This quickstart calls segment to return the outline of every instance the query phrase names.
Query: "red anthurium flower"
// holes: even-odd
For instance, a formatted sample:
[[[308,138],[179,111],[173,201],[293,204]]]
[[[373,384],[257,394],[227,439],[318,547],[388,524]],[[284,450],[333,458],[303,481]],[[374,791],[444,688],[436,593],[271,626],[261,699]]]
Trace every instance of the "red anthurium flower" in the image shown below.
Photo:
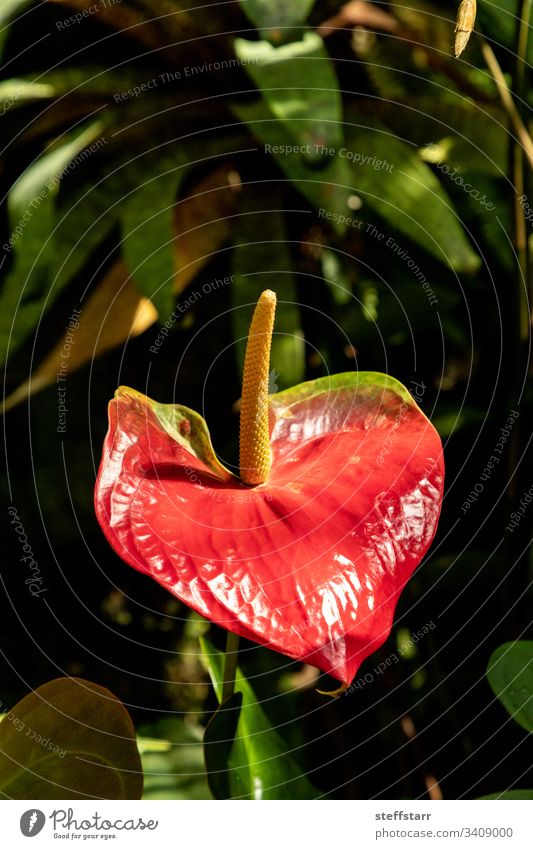
[[[241,478],[235,476],[216,459],[204,419],[185,406],[160,404],[131,389],[121,387],[110,405],[110,425],[96,486],[95,500],[98,519],[111,545],[128,564],[149,575],[197,612],[227,629],[297,659],[313,664],[347,685],[364,659],[381,645],[388,636],[399,595],[433,539],[441,506],[444,468],[439,435],[400,382],[384,374],[354,372],[318,379],[267,397],[270,340],[275,302],[273,293],[264,293],[254,314],[246,356],[241,417]]]

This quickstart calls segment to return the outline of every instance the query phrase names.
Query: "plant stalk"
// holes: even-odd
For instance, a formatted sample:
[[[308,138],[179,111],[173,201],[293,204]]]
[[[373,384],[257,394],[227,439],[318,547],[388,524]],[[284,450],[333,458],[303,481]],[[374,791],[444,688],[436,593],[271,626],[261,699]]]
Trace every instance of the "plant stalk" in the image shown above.
[[[497,87],[501,102],[509,118],[526,157],[529,165],[533,170],[533,141],[522,119],[514,101],[512,94],[498,61],[491,47],[485,38],[481,38],[481,45],[482,51],[486,64],[493,79]]]

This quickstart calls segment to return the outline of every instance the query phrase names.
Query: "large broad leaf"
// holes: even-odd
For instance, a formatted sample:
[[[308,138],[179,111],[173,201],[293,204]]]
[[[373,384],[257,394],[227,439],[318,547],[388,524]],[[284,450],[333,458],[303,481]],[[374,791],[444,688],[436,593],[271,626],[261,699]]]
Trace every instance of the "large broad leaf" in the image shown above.
[[[469,245],[457,213],[437,178],[414,150],[387,130],[376,125],[372,127],[352,126],[346,128],[346,148],[339,153],[353,163],[352,182],[356,192],[370,209],[378,213],[393,231],[400,232],[432,254],[440,261],[451,266],[457,272],[475,271],[479,266],[480,260]],[[390,233],[385,233],[382,239],[386,248]]]
[[[185,173],[186,161],[180,162],[177,156],[171,168],[162,167],[156,174],[137,186],[126,202],[121,216],[122,230],[122,247],[123,255],[141,293],[153,301],[155,307],[164,320],[172,313],[175,297],[173,290],[174,273],[173,222],[176,197]]]
[[[392,232],[400,232],[458,272],[473,271],[479,267],[479,259],[470,246],[453,205],[438,180],[427,165],[421,161],[416,151],[380,127],[346,126],[347,140],[320,170],[310,167],[301,156],[294,154],[287,155],[287,138],[282,127],[263,102],[235,106],[234,110],[238,116],[263,143],[287,176],[333,228],[342,234],[346,229],[346,221],[361,218],[371,224],[369,213],[377,213],[389,226]],[[364,203],[360,216],[354,215],[351,197],[358,194]],[[386,233],[377,226],[385,243],[391,236],[391,232]],[[398,254],[403,246],[392,246],[391,252]]]
[[[333,65],[327,53],[322,39],[315,32],[306,32],[302,40],[275,48],[266,41],[253,42],[242,39],[235,40],[235,51],[248,73],[259,89],[269,109],[280,121],[286,135],[285,146],[292,141],[301,147],[300,152],[288,154],[292,156],[302,155],[307,161],[318,162],[324,158],[326,149],[339,146],[342,142],[342,101]]]
[[[142,295],[134,283],[124,262],[120,260],[111,266],[82,305],[76,332],[76,343],[71,350],[69,360],[69,374],[113,348],[142,333],[158,319],[158,313],[152,301]],[[229,234],[229,221],[235,206],[235,190],[228,184],[227,167],[220,167],[196,184],[193,191],[180,201],[173,209],[173,247],[176,269],[173,286],[174,294],[180,294],[202,267],[207,263]],[[30,377],[7,397],[3,409],[4,413],[28,398],[30,394],[37,392],[56,382],[64,341],[62,337],[51,351],[37,367]]]
[[[8,349],[12,352],[23,343],[63,288],[84,268],[103,241],[111,235],[125,206],[140,183],[149,185],[152,178],[159,181],[161,175],[182,166],[184,149],[193,163],[197,158],[197,151],[189,144],[152,149],[137,157],[109,161],[102,167],[91,169],[90,179],[82,182],[76,190],[58,198],[57,205],[54,197],[63,175],[94,161],[107,142],[98,123],[71,147],[69,143],[50,154],[46,154],[28,169],[12,190],[11,202],[13,231],[21,221],[20,232],[13,241],[17,256],[0,293],[0,364],[5,361]],[[231,212],[230,198],[233,192],[228,183],[226,167],[224,186],[221,180],[222,169],[218,168],[199,186],[197,196],[190,196],[182,214],[180,209],[174,212],[176,267],[174,285],[179,292],[210,257],[228,233],[228,224],[222,219]],[[158,273],[160,259],[164,261],[165,271],[171,265],[166,245],[173,237],[169,230],[164,237],[151,225],[162,216],[146,220],[146,216],[139,221],[152,241],[141,238],[129,247],[143,290],[151,296],[161,284],[153,275]],[[220,155],[220,144],[224,154],[233,149],[236,139],[232,136],[203,147],[204,157]],[[143,275],[139,263],[141,250],[152,271]],[[166,289],[167,305],[172,296]],[[211,190],[215,199],[207,198]]]
[[[278,41],[284,38],[290,37],[292,28],[303,24],[314,5],[315,0],[271,0],[240,0],[241,7],[249,19],[258,29],[262,37],[274,41]]]
[[[56,227],[56,197],[63,177],[78,157],[82,157],[101,136],[102,124],[96,123],[87,130],[53,151],[44,154],[24,172],[11,189],[8,199],[8,207],[11,233],[8,244],[14,255],[11,267],[3,283],[0,295],[0,362],[4,362],[9,350],[15,350],[37,324],[44,308],[51,303],[65,280],[79,268],[82,252],[76,243],[70,245],[66,260],[58,251],[58,233]],[[69,220],[64,215],[62,226],[68,231],[73,227],[83,226],[73,212]],[[95,240],[88,234],[85,249],[90,250]],[[93,219],[89,222],[83,222],[90,232],[95,223]],[[100,240],[102,234],[97,224],[96,231]],[[67,259],[71,259],[67,271],[65,267]]]
[[[204,738],[204,751],[209,784],[216,799],[316,799],[319,793],[310,783],[284,744],[280,735],[272,726],[251,686],[241,672],[237,669],[234,695],[221,705],[207,726]],[[205,639],[201,638],[203,654],[219,702],[221,701],[224,670],[224,655]]]
[[[429,547],[437,525],[443,490],[443,460],[439,436],[403,386],[387,375],[352,372],[315,380],[270,396],[272,468],[268,482],[250,489],[221,465],[213,451],[206,424],[199,415],[182,406],[158,404],[130,388],[120,388],[110,406],[110,423],[95,491],[96,515],[111,545],[127,563],[149,575],[205,617],[241,635],[316,666],[344,682],[351,681],[363,660],[383,643],[390,632],[395,606],[403,587]]]
[[[56,272],[53,283],[55,289],[62,286],[81,270],[93,251],[118,222],[128,204],[135,204],[138,185],[152,186],[152,181],[158,181],[161,174],[169,173],[181,167],[183,161],[174,149],[151,149],[135,157],[107,162],[101,173],[97,173],[75,193],[62,202],[57,211],[58,222],[53,239]],[[145,280],[143,286],[150,292],[158,285],[154,282]],[[154,250],[154,243],[144,241],[146,254]],[[167,239],[172,239],[172,234],[167,232]],[[146,236],[154,237],[153,231]]]
[[[312,166],[304,157],[294,153],[287,154],[287,134],[282,124],[274,115],[263,100],[254,103],[234,105],[233,110],[240,120],[246,123],[252,132],[265,146],[265,152],[273,156],[276,162],[294,185],[323,216],[327,215],[331,225],[338,233],[344,233],[346,229],[346,218],[354,216],[348,201],[354,193],[352,185],[352,174],[348,161],[335,156],[326,159],[319,169]]]
[[[241,207],[241,216],[237,219],[234,229],[234,246],[232,254],[232,265],[233,277],[231,285],[233,337],[236,341],[237,361],[243,364],[248,331],[254,307],[262,291],[268,288],[276,291],[278,297],[277,312],[278,326],[282,329],[274,334],[271,352],[271,366],[274,371],[271,392],[277,391],[277,387],[286,388],[302,381],[305,375],[305,348],[296,286],[292,272],[292,259],[288,248],[280,196],[274,189],[262,194],[260,203],[257,195]]]
[[[109,690],[82,679],[60,678],[41,686],[4,714],[0,727],[0,796],[13,799],[139,799],[142,792],[142,769],[132,722],[124,706]]]
[[[533,641],[519,641],[512,643],[505,643],[493,652],[488,664],[487,675],[490,684],[495,694],[505,707],[511,716],[524,728],[529,732],[533,732]]]
[[[132,269],[136,271],[141,291],[151,296],[160,289],[161,281],[157,275],[163,273],[168,281],[163,297],[166,307],[171,301],[172,276],[168,279],[169,270],[172,264],[172,210],[166,202],[159,207],[160,215],[153,211],[158,205],[158,199],[151,196],[152,210],[149,216],[141,212],[136,187],[139,183],[149,185],[152,179],[161,186],[160,175],[181,166],[183,161],[172,149],[165,155],[156,150],[128,160],[107,163],[102,172],[57,204],[54,195],[60,183],[57,168],[63,166],[59,173],[72,164],[79,168],[87,160],[89,147],[85,138],[83,145],[78,140],[76,149],[62,147],[56,153],[60,163],[46,161],[46,171],[40,161],[25,173],[21,189],[18,182],[12,191],[12,220],[23,220],[23,209],[29,207],[32,214],[15,242],[17,255],[0,295],[0,361],[4,361],[9,347],[12,352],[23,342],[64,287],[82,270],[104,239],[110,235],[128,203],[133,204],[127,215],[129,239],[127,250]],[[33,200],[39,191],[44,191],[44,200],[36,205]],[[93,130],[98,145],[102,141],[97,128]],[[82,148],[78,166],[74,153]],[[38,188],[44,181],[44,189]]]

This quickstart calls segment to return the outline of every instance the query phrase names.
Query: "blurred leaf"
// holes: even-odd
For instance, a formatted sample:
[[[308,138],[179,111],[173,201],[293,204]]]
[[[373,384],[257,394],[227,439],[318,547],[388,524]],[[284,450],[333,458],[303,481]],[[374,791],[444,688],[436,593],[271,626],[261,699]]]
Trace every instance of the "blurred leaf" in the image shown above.
[[[150,735],[150,739],[142,752],[142,759],[144,774],[144,786],[143,799],[212,799],[204,769],[201,729],[197,726],[188,725],[179,716],[169,716],[138,729],[141,733]],[[147,742],[141,738],[140,745]]]
[[[413,81],[402,70],[399,74],[391,64],[386,45],[382,41],[378,39],[370,43],[364,53],[365,62],[364,67],[365,73],[368,77],[374,90],[378,96],[379,101],[383,100],[396,106],[400,102],[405,100],[409,101],[414,92],[408,90]]]
[[[380,301],[378,289],[373,281],[362,279],[359,287],[361,295],[362,314],[365,320],[369,322],[377,322],[379,315],[379,305]]]
[[[380,120],[399,137],[422,147],[420,154],[424,160],[437,166],[444,164],[468,173],[484,174],[504,179],[507,172],[507,157],[508,139],[507,120],[503,110],[498,104],[478,104],[466,98],[447,103],[443,98],[412,94],[407,98],[401,98],[402,102],[381,100],[372,104],[372,111],[361,101],[355,106],[347,107],[347,119],[361,124],[363,115]],[[446,174],[441,177],[446,182]]]
[[[133,90],[135,86],[145,86],[141,93],[148,91],[145,85],[153,80],[157,81],[149,90],[151,95],[156,88],[158,77],[162,72],[155,67],[145,66],[137,70],[132,64],[121,63],[119,77],[116,68],[96,63],[93,64],[62,67],[60,70],[46,70],[38,75],[38,83],[34,83],[31,76],[20,81],[25,85],[45,85],[49,92],[48,97],[57,98],[62,98],[66,95],[72,95],[78,98],[93,97],[100,95],[111,98],[132,91],[131,95],[125,97],[125,102],[134,96]],[[122,101],[112,101],[113,105]]]
[[[50,98],[53,94],[53,90],[51,86],[43,83],[34,83],[19,79],[14,78],[0,83],[0,118],[12,109],[23,105],[34,100],[45,98]]]
[[[466,126],[460,135],[458,127],[454,126],[452,135],[439,136],[439,140],[425,146],[419,153],[424,161],[437,166],[445,182],[461,175],[466,183],[473,178],[469,175],[476,175],[471,185],[477,190],[479,181],[478,175],[486,175],[492,177],[504,178],[508,143],[507,135],[504,128],[495,121],[491,122],[487,113],[482,113],[482,117],[473,112],[468,112],[472,127],[472,133]],[[454,118],[452,106],[450,120]]]
[[[146,754],[147,755],[157,753],[167,753],[172,749],[172,744],[167,740],[148,737],[137,736],[137,746],[142,760]]]
[[[281,738],[271,725],[250,685],[241,672],[237,669],[235,694],[216,713],[207,727],[204,739],[204,747],[210,787],[215,798],[284,799],[314,799],[319,795],[287,751]],[[204,638],[200,638],[203,656],[219,701],[221,697],[223,674],[223,654]]]
[[[125,208],[131,201],[131,208],[126,214],[130,234],[126,252],[132,268],[136,269],[140,288],[152,295],[155,289],[168,279],[169,286],[163,301],[167,308],[172,299],[171,284],[173,271],[171,223],[174,213],[168,205],[178,183],[164,176],[183,161],[172,148],[166,153],[154,150],[126,161],[106,163],[102,173],[82,184],[55,208],[53,194],[60,182],[54,176],[50,182],[49,173],[58,173],[47,160],[45,174],[32,165],[15,186],[10,196],[12,220],[21,220],[25,209],[30,208],[31,214],[14,246],[18,252],[0,295],[0,362],[6,359],[11,320],[15,319],[9,345],[13,352],[34,328],[44,311],[49,308],[63,287],[82,270],[106,237],[112,232]],[[71,162],[74,150],[71,145],[54,152],[63,168]],[[44,181],[44,199],[32,210],[32,202]],[[163,213],[143,217],[143,208],[148,209],[149,202]],[[76,152],[86,153],[87,138],[83,143],[77,142]],[[169,226],[166,236],[160,232],[164,215]],[[146,195],[135,188],[141,183],[150,186]],[[150,179],[159,190],[159,198],[153,193]],[[22,288],[24,290],[18,310],[16,304]],[[96,144],[106,144],[101,137]]]
[[[376,331],[386,340],[388,345],[395,345],[400,334],[405,342],[413,332],[420,341],[425,337],[434,338],[434,334],[440,330],[439,316],[441,311],[447,311],[457,302],[457,294],[432,282],[432,290],[438,299],[438,312],[429,302],[420,283],[405,266],[401,259],[395,259],[394,254],[390,260],[387,285],[375,277],[362,278],[356,292],[360,291],[363,322],[360,322],[353,337],[357,342],[357,347],[361,349],[363,345],[363,340],[376,339]]]
[[[352,302],[353,298],[351,286],[349,279],[340,257],[332,249],[324,248],[321,254],[321,263],[324,279],[329,289],[336,304],[344,306]]]
[[[108,690],[85,680],[73,678],[60,678],[43,685],[26,697],[5,714],[0,726],[0,796],[18,799],[140,799],[142,791],[142,768],[131,719],[122,703]]]
[[[176,167],[176,162],[183,163],[174,148],[164,150],[150,149],[145,153],[132,157],[125,151],[126,159],[107,161],[100,172],[88,171],[90,177],[75,192],[71,193],[61,202],[57,212],[58,223],[53,238],[54,266],[57,270],[53,288],[62,286],[82,270],[92,253],[117,224],[124,209],[135,195],[137,186],[146,183],[151,179],[157,180],[160,174]]]
[[[115,347],[142,333],[158,319],[158,313],[152,301],[142,295],[134,283],[124,262],[118,261],[111,266],[83,306],[76,334],[76,344],[71,348],[68,366],[70,374]],[[176,269],[173,282],[173,290],[176,295],[184,290],[205,263],[209,262],[216,250],[229,234],[229,218],[235,207],[236,188],[228,183],[228,168],[222,165],[197,184],[192,192],[175,205],[172,212],[173,222],[173,250]],[[59,368],[64,341],[63,336],[33,373],[29,381],[24,382],[6,398],[3,410],[4,414],[30,396],[55,382]],[[104,194],[99,192],[93,197],[95,211]]]
[[[457,433],[466,426],[480,426],[484,418],[484,412],[472,406],[463,406],[461,410],[455,405],[439,404],[439,412],[431,416],[432,423],[442,438],[446,439],[450,436]],[[446,407],[450,407],[449,411],[446,411]]]
[[[347,149],[346,156],[353,164],[352,180],[357,194],[361,195],[364,203],[383,218],[392,229],[405,235],[457,272],[473,272],[479,268],[480,260],[469,245],[457,214],[452,203],[430,168],[421,161],[416,151],[382,127],[351,126],[347,131]]]
[[[268,288],[276,292],[278,300],[276,311],[277,328],[274,332],[271,353],[271,367],[274,371],[274,378],[279,389],[287,388],[303,381],[305,376],[305,348],[296,286],[292,272],[292,260],[288,247],[281,204],[279,193],[271,189],[266,198],[263,194],[260,201],[256,196],[243,206],[242,213],[237,219],[234,228],[234,248],[232,254],[232,265],[233,279],[231,286],[233,335],[236,343],[237,360],[242,371],[247,338],[253,310],[262,291]],[[265,202],[269,208],[264,210]]]
[[[122,250],[124,258],[141,292],[152,301],[156,309],[164,319],[172,313],[175,297],[173,290],[174,266],[173,239],[173,229],[174,207],[176,196],[185,174],[185,163],[177,158],[174,164],[169,170],[159,170],[145,181],[138,185],[125,203],[121,214],[122,234]]]
[[[304,23],[314,4],[315,0],[272,0],[239,0],[241,7],[248,18],[260,32],[261,37],[274,41],[278,41],[288,36],[286,30]]]
[[[519,641],[506,643],[496,649],[491,656],[487,670],[487,677],[492,690],[512,717],[528,732],[533,732],[533,641]]]
[[[496,44],[510,51],[511,55],[515,54],[516,22],[520,14],[519,0],[501,0],[496,4],[490,0],[479,0],[477,7],[477,16],[483,32],[494,40]],[[528,44],[527,59],[529,64],[533,64],[533,40],[530,36]]]
[[[235,42],[236,54],[244,64],[245,69],[260,91],[268,108],[279,120],[286,133],[285,146],[292,141],[302,147],[301,153],[288,153],[289,159],[299,155],[311,162],[318,162],[325,157],[320,147],[338,147],[342,142],[342,103],[336,75],[330,58],[325,49],[323,41],[315,32],[307,32],[301,41],[275,47],[265,41],[252,42],[237,38]]]
[[[310,165],[299,155],[285,155],[278,147],[286,148],[287,136],[281,123],[274,116],[262,100],[254,103],[234,105],[233,110],[240,120],[248,124],[251,132],[264,144],[274,147],[272,155],[277,163],[297,189],[301,192],[322,216],[330,214],[330,224],[338,234],[345,233],[346,225],[342,216],[353,216],[348,202],[353,192],[351,185],[352,175],[347,161],[336,156],[328,160],[318,169]]]
[[[41,299],[50,296],[50,280],[54,270],[55,252],[52,244],[55,216],[55,199],[64,173],[76,156],[98,137],[102,124],[96,123],[73,139],[59,147],[43,154],[37,161],[31,164],[11,188],[8,199],[8,207],[11,235],[4,248],[8,253],[11,245],[14,255],[12,265],[3,284],[0,296],[0,362],[4,362],[9,348],[15,349],[34,327],[40,317],[42,309]]]
[[[115,347],[142,333],[157,320],[157,311],[151,301],[141,295],[132,281],[124,263],[119,261],[112,266],[80,309],[79,327],[75,329],[75,344],[71,346],[68,362],[68,370],[70,374]],[[63,336],[34,372],[29,381],[25,382],[6,398],[3,412],[7,411],[28,398],[30,394],[37,392],[54,383],[61,368],[62,352],[65,340]]]

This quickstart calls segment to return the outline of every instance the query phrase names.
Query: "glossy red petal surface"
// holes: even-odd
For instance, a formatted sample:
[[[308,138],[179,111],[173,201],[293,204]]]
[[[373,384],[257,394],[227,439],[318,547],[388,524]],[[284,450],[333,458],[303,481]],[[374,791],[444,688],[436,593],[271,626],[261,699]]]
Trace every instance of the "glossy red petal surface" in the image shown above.
[[[249,490],[215,459],[203,419],[185,408],[160,405],[124,387],[110,404],[110,423],[94,497],[98,518],[112,546],[127,563],[150,575],[187,604],[217,624],[295,658],[312,663],[345,683],[352,680],[361,662],[388,637],[399,594],[429,546],[435,532],[442,499],[444,466],[439,435],[399,382],[375,373],[348,373],[302,385],[271,397],[272,472],[268,483]]]

